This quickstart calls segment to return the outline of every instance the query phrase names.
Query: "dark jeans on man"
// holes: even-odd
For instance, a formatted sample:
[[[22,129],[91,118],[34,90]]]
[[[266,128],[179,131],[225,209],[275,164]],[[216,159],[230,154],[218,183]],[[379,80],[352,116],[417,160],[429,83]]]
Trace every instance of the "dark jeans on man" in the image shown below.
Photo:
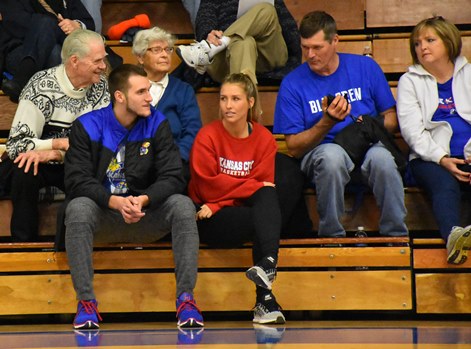
[[[11,230],[12,240],[17,242],[34,241],[38,239],[38,227],[39,215],[38,208],[39,190],[44,187],[50,186],[54,186],[64,191],[64,169],[63,165],[58,165],[40,164],[38,174],[34,176],[32,166],[26,174],[23,168],[18,168],[15,164],[11,181],[11,197],[13,204],[13,212],[11,220]]]

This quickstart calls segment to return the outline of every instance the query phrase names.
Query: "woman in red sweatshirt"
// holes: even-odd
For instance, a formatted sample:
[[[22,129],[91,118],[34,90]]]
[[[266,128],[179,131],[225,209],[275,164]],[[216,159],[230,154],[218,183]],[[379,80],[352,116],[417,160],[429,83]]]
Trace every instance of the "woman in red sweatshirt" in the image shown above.
[[[271,133],[263,126],[256,122],[260,113],[257,88],[246,74],[237,73],[229,76],[222,83],[220,94],[220,119],[205,126],[198,133],[193,145],[190,158],[191,178],[189,186],[189,195],[200,208],[197,213],[198,227],[201,241],[210,245],[220,247],[233,247],[253,240],[253,259],[255,265],[247,270],[246,276],[255,283],[257,296],[253,321],[260,323],[284,323],[285,319],[271,289],[276,272],[281,226],[280,208],[274,182],[276,143]]]

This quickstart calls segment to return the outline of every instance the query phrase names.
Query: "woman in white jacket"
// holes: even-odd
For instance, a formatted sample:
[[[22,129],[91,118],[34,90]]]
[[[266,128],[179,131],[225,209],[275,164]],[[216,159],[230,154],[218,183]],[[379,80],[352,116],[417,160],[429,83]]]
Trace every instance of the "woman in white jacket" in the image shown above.
[[[441,17],[434,17],[422,21],[415,26],[410,37],[410,50],[414,64],[399,80],[397,110],[402,135],[411,149],[410,162],[411,171],[418,184],[424,188],[432,200],[434,215],[438,223],[441,235],[447,241],[448,263],[457,264],[464,263],[467,258],[467,251],[471,246],[471,226],[463,228],[459,226],[460,220],[460,206],[462,191],[471,190],[471,140],[471,67],[466,58],[460,55],[462,44],[460,33],[455,25]]]

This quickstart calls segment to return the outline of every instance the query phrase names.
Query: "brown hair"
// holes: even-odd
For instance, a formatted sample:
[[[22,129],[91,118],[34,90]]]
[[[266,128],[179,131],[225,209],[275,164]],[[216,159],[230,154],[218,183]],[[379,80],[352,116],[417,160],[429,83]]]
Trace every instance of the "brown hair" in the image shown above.
[[[137,75],[145,77],[148,75],[143,68],[139,66],[131,64],[123,64],[112,70],[109,76],[108,81],[111,100],[113,104],[115,101],[114,95],[116,91],[120,91],[126,94],[129,88],[129,77]]]
[[[337,33],[336,23],[333,17],[329,14],[323,11],[314,11],[309,13],[304,16],[300,23],[299,30],[301,38],[307,39],[311,37],[317,33],[322,30],[324,33],[324,39],[331,43],[334,37]]]
[[[419,35],[427,28],[432,28],[443,42],[447,50],[450,61],[454,62],[461,53],[462,45],[461,34],[457,27],[451,22],[440,16],[436,16],[431,18],[425,19],[418,23],[411,32],[409,43],[410,47],[410,51],[414,64],[420,64],[415,49],[416,42]]]

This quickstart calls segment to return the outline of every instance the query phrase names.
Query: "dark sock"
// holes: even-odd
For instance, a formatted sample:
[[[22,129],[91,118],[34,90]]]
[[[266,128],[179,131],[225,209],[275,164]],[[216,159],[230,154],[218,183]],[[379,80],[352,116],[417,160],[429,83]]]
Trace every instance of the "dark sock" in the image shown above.
[[[256,264],[265,270],[273,269],[276,268],[277,262],[277,257],[267,256],[265,257]]]
[[[256,297],[257,301],[262,300],[264,299],[265,295],[271,294],[271,291],[266,289],[259,286],[256,286]]]

